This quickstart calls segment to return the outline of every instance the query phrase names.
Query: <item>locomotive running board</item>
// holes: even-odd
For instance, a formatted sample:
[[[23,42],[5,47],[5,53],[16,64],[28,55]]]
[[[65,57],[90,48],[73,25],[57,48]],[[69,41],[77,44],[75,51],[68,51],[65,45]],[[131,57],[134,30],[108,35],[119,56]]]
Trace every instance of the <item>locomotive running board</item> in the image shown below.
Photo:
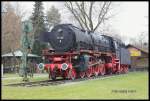
[[[43,50],[42,53],[44,55],[51,55],[49,56],[56,55],[54,56],[59,55],[57,56],[62,55],[78,55],[82,53],[86,53],[94,56],[102,56],[100,55],[107,56],[113,56],[111,55],[115,53],[109,52],[101,52],[89,50],[82,50],[74,52],[75,51],[71,52],[60,52],[56,53],[52,52],[49,52],[49,50]]]

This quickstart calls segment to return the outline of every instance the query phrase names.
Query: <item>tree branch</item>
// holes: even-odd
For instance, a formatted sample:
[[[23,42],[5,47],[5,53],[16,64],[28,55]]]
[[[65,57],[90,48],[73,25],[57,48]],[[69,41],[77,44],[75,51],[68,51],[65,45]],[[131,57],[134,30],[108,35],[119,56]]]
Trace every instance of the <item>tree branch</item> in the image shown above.
[[[85,16],[84,12],[86,12],[83,10],[83,7],[84,7],[84,3],[82,2],[80,6],[76,1],[76,4],[80,12],[80,14],[78,14],[78,17],[81,19],[82,22],[83,22],[83,25],[86,27],[87,30],[90,30],[89,27],[87,26],[86,16]],[[83,19],[82,19],[83,16]],[[80,15],[81,14],[81,16]],[[84,21],[83,20],[84,20]]]
[[[106,4],[108,4],[105,2],[99,14],[98,21],[98,22],[93,31],[95,31],[97,29],[104,19],[104,18],[107,13],[111,3],[110,1],[107,6]],[[106,6],[106,8],[104,7]],[[101,16],[102,16],[102,17],[101,18]]]
[[[110,17],[106,17],[107,14],[111,4],[111,2],[108,2],[100,3],[101,7],[99,10],[99,11],[98,15],[94,15],[98,17],[97,20],[97,22],[94,28],[94,24],[96,20],[94,19],[93,18],[94,14],[93,16],[94,3],[96,6],[95,2],[90,2],[89,7],[88,5],[89,9],[87,12],[86,2],[82,1],[84,2],[78,3],[80,2],[71,3],[73,2],[66,2],[65,5],[68,9],[73,15],[80,25],[82,29],[86,29],[90,31],[94,31],[93,32],[99,27],[101,23],[109,18]]]
[[[94,2],[90,2],[90,6],[89,15],[89,23],[90,21],[89,25],[91,29],[92,30],[93,30],[93,26],[92,17],[92,10]]]
[[[80,20],[77,16],[74,10],[73,6],[71,2],[70,3],[69,1],[70,5],[67,3],[66,2],[66,6],[68,9],[74,16],[79,23],[83,30],[84,28]]]

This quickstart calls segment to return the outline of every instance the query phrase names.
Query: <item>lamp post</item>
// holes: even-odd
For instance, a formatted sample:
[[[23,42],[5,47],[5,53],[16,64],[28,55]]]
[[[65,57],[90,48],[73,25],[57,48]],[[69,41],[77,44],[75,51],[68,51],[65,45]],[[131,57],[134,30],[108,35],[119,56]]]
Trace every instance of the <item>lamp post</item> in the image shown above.
[[[21,69],[22,73],[21,73],[23,76],[23,81],[28,81],[29,80],[27,76],[28,75],[27,66],[27,58],[28,54],[30,51],[32,43],[31,39],[32,40],[31,38],[30,40],[29,33],[31,33],[33,29],[32,24],[30,21],[25,21],[23,22],[22,23],[22,32],[23,32],[21,36],[21,47],[22,45],[21,50],[23,54],[21,60],[22,58],[22,62]]]
[[[1,64],[1,75],[3,78],[3,64]]]

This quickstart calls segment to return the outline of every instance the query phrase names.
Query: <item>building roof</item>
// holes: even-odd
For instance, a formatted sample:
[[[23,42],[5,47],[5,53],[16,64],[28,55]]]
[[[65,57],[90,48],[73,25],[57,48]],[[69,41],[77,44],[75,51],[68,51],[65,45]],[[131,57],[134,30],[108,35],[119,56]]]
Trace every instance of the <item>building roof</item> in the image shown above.
[[[137,47],[130,44],[129,44],[126,46],[127,48],[132,47],[138,49],[138,50],[147,54],[150,53],[146,50],[144,50],[142,49]]]
[[[19,50],[18,50],[14,52],[15,56],[20,57],[23,55],[21,51]],[[12,53],[9,53],[2,55],[2,57],[12,57],[14,55]],[[28,54],[28,57],[40,57],[40,56],[33,54]]]

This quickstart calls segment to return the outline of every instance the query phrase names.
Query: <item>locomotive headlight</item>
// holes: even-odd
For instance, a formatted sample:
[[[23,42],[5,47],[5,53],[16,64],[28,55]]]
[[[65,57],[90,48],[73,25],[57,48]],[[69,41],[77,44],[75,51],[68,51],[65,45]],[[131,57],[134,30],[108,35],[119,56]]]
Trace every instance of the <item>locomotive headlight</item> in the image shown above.
[[[38,66],[39,70],[44,70],[44,64],[42,63],[41,62]]]
[[[63,70],[66,70],[68,67],[69,66],[65,63],[64,62],[61,66],[62,71]]]

